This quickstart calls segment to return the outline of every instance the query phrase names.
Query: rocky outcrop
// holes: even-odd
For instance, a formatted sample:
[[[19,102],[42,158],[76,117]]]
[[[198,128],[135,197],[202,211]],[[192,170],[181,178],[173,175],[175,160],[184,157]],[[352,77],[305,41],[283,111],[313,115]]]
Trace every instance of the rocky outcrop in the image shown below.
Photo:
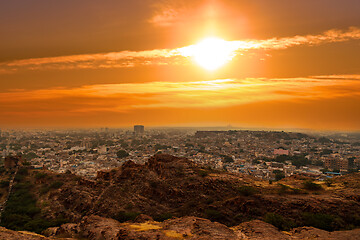
[[[259,220],[254,220],[249,222],[245,222],[237,226],[232,228],[237,234],[240,238],[241,239],[248,239],[271,240],[275,239],[280,240],[287,240],[292,238],[289,235],[285,234],[272,225]]]
[[[254,240],[274,240],[309,239],[351,239],[355,240],[360,239],[360,229],[345,231],[329,232],[310,227],[295,228],[290,232],[282,232],[270,224],[257,220],[246,222],[234,227],[230,228],[222,224],[205,219],[194,217],[173,218],[162,222],[148,221],[140,223],[131,223],[133,222],[120,223],[114,220],[92,215],[83,219],[76,227],[60,226],[64,230],[66,229],[70,232],[57,231],[57,234],[74,237],[79,236],[86,239],[97,240],[132,240],[136,239],[163,240],[186,239],[197,240]],[[74,236],[74,228],[77,232]]]
[[[347,231],[339,231],[329,232],[315,228],[311,227],[301,227],[291,230],[291,235],[293,239],[301,239],[308,240],[312,239],[325,240],[340,240],[338,239],[345,240],[359,240],[360,238],[360,229],[356,229]]]
[[[120,239],[119,235],[122,231],[123,228],[121,224],[117,221],[113,219],[105,218],[93,215],[85,217],[84,218],[79,224],[78,227],[81,236],[87,239],[100,239]]]
[[[41,235],[29,232],[22,232],[14,231],[1,227],[0,228],[0,239],[3,240],[47,240],[52,239],[47,237]],[[62,239],[66,240],[63,238],[56,238],[60,240]],[[72,240],[70,239],[72,238],[67,238],[67,240]],[[73,240],[75,240],[75,239],[71,239]]]
[[[80,236],[87,239],[96,240],[102,240],[107,239],[116,240],[121,239],[125,240],[138,239],[155,239],[159,240],[178,239],[212,239],[233,240],[240,239],[236,232],[222,224],[205,219],[193,217],[189,217],[170,219],[166,221],[162,222],[148,221],[140,223],[120,223],[115,220],[92,215],[83,219],[75,228],[79,231],[74,235],[74,228],[70,228],[62,226],[56,231],[58,235],[75,237],[76,236]],[[69,232],[60,231],[60,229],[68,229]]]
[[[80,235],[79,225],[78,224],[70,223],[66,223],[68,224],[64,224],[59,227],[52,227],[47,229],[42,233],[45,235],[49,237],[57,237],[62,236],[60,237],[74,238],[78,238]]]
[[[222,224],[205,219],[194,217],[173,218],[162,222],[149,221],[138,223],[132,222],[120,223],[115,220],[94,215],[83,217],[81,222],[77,224],[65,224],[60,227],[47,229],[44,234],[48,237],[28,232],[17,232],[0,227],[0,239],[13,240],[29,240],[72,239],[107,240],[134,240],[138,239],[147,240],[173,240],[177,239],[198,240],[282,240],[290,240],[294,239],[311,240],[339,239],[344,240],[356,240],[360,239],[360,229],[345,231],[341,231],[329,232],[311,227],[303,227],[294,229],[289,232],[281,232],[273,226],[262,221],[256,220],[245,222],[237,226],[230,228]]]

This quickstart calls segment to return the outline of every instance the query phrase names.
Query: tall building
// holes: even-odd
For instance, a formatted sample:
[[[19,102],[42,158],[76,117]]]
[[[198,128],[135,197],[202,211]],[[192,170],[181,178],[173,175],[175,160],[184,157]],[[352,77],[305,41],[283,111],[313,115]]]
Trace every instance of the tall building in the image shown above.
[[[325,168],[331,169],[334,170],[334,169],[341,170],[347,170],[348,168],[348,159],[331,158],[327,158],[326,160],[325,158],[324,164]]]
[[[142,125],[134,125],[134,134],[136,135],[140,135],[144,134],[144,126]]]

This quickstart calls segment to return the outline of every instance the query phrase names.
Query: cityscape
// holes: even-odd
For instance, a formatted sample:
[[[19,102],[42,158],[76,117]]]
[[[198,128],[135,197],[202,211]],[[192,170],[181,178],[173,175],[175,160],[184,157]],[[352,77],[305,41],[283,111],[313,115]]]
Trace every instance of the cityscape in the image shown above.
[[[98,171],[120,167],[125,162],[130,160],[143,165],[149,157],[161,153],[187,158],[198,164],[206,166],[210,168],[251,175],[261,179],[275,180],[276,174],[287,177],[297,174],[315,176],[320,179],[359,171],[360,163],[360,139],[358,134],[337,134],[327,135],[277,131],[223,130],[217,130],[199,131],[194,128],[154,128],[146,129],[141,125],[135,125],[133,129],[111,129],[107,128],[83,130],[21,131],[2,131],[0,152],[4,160],[7,156],[20,156],[30,163],[35,169],[48,169],[55,172],[62,173],[69,171],[77,175],[94,179]]]

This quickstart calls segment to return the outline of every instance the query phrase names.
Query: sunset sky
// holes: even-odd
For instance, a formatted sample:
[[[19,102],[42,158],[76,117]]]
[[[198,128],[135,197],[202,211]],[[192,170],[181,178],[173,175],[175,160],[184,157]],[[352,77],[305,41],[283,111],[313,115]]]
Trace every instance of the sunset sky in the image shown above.
[[[300,128],[304,129],[360,131],[360,0],[303,0],[299,1],[279,0],[133,0],[129,1],[109,0],[57,0],[12,0],[0,2],[0,128],[79,127],[122,127],[140,124],[147,126],[223,126],[230,125],[247,128]]]

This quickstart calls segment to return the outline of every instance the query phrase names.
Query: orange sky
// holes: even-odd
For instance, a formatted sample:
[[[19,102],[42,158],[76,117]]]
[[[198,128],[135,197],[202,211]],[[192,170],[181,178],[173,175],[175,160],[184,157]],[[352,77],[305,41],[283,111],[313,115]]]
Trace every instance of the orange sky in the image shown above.
[[[291,128],[305,128],[319,130],[360,130],[360,2],[353,0],[343,2],[330,0],[285,2],[281,0],[268,1],[262,0],[250,1],[220,0],[186,1],[175,0],[169,1],[135,0],[130,3],[119,1],[63,1],[56,3],[43,0],[34,0],[30,6],[26,0],[0,3],[0,30],[2,37],[0,64],[0,127],[118,127],[142,124],[149,126],[203,126],[231,124],[240,127]],[[205,67],[222,58],[226,59],[215,69],[209,70]],[[215,45],[209,46],[200,41],[209,37],[216,37]]]

